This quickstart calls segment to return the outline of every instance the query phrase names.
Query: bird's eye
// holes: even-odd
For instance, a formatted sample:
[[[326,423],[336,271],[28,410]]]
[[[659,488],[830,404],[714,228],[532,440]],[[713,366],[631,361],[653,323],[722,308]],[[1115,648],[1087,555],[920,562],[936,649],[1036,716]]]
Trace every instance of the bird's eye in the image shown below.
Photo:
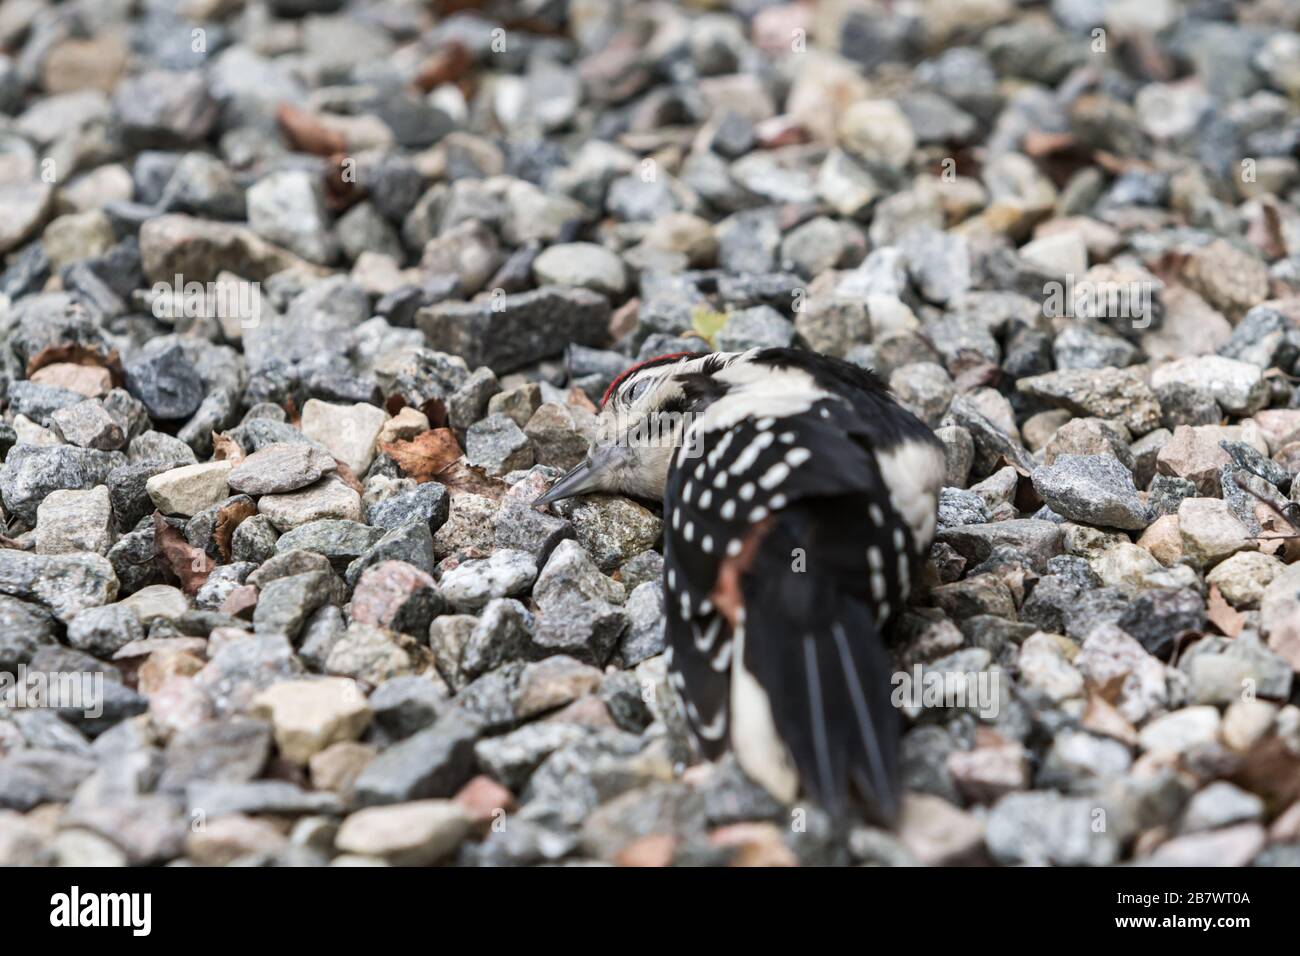
[[[629,387],[624,391],[624,400],[630,404],[636,401],[645,394],[650,385],[650,380],[647,378],[642,378],[631,383]]]

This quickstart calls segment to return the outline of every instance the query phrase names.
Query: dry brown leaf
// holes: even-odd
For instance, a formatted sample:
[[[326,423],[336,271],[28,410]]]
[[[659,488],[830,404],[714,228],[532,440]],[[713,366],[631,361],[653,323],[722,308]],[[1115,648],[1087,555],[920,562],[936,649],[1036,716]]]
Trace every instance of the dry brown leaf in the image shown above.
[[[223,560],[230,561],[232,556],[232,536],[239,524],[258,513],[257,505],[249,499],[237,499],[218,511],[215,535]]]
[[[247,456],[239,443],[225,434],[213,432],[213,459],[230,461],[233,465],[237,465]]]
[[[1270,736],[1259,742],[1247,752],[1237,773],[1231,777],[1231,781],[1241,787],[1264,798],[1271,813],[1276,813],[1300,798],[1300,756],[1291,751],[1280,737]]]
[[[457,82],[466,75],[472,66],[472,59],[466,47],[456,40],[452,40],[436,51],[421,65],[414,80],[414,85],[426,94],[442,84]]]
[[[380,449],[394,460],[405,475],[419,482],[430,481],[441,471],[461,457],[462,451],[453,432],[447,428],[430,429],[408,441],[381,442]]]
[[[337,477],[359,494],[364,495],[365,491],[363,484],[360,482],[351,468],[339,459],[335,458],[336,470]]]
[[[1211,585],[1209,591],[1206,614],[1207,618],[1226,636],[1234,638],[1238,636],[1244,627],[1245,621],[1244,616],[1235,610],[1224,598],[1216,585]]]
[[[1131,724],[1116,708],[1101,688],[1093,686],[1088,689],[1086,709],[1082,721],[1084,728],[1094,733],[1118,740],[1130,746],[1135,746],[1138,741],[1137,732]],[[1121,674],[1118,684],[1122,684],[1123,676]]]
[[[445,428],[448,424],[448,413],[446,405],[443,399],[435,397],[427,400],[417,409],[425,415],[433,428]]]
[[[997,461],[995,466],[995,470],[1001,470],[1001,468],[1009,466],[1013,468],[1021,478],[1029,478],[1032,472],[1022,464],[1016,462],[1006,455],[1003,454],[998,456]]]
[[[287,138],[300,151],[323,156],[345,152],[347,148],[346,142],[340,134],[327,128],[312,113],[287,103],[282,103],[277,110],[277,119]]]
[[[1021,148],[1024,154],[1032,158],[1039,158],[1072,149],[1077,145],[1077,139],[1071,134],[1067,132],[1050,132],[1038,129],[1031,129],[1023,136]]]
[[[963,394],[980,387],[996,387],[1003,375],[1001,368],[995,364],[987,361],[984,357],[967,351],[963,351],[958,358],[960,365],[956,373],[955,382],[958,392]]]
[[[1255,516],[1261,527],[1263,533],[1257,540],[1259,550],[1265,554],[1279,557],[1288,564],[1300,559],[1300,536],[1271,506],[1258,501],[1255,505]]]
[[[180,581],[182,591],[188,595],[193,596],[216,567],[215,563],[204,551],[189,544],[181,531],[168,523],[159,512],[155,512],[153,519],[155,534],[155,553],[163,570]]]
[[[1184,272],[1190,258],[1189,253],[1174,249],[1165,252],[1148,265],[1149,270],[1160,280],[1168,285],[1183,284]]]
[[[120,387],[125,379],[119,353],[115,350],[110,350],[106,355],[95,349],[75,342],[50,345],[40,350],[27,362],[26,377],[30,378],[34,372],[45,366],[58,363],[68,363],[87,366],[101,367],[109,370],[114,385]]]
[[[324,174],[324,183],[327,204],[334,213],[343,212],[363,198],[367,192],[358,184],[355,176],[350,174],[349,158],[344,152],[330,153]]]
[[[492,498],[499,501],[504,497],[509,488],[505,483],[488,475],[481,469],[470,465],[462,458],[451,463],[435,475],[436,480],[446,486],[450,495],[455,496],[459,494],[470,493]]]
[[[1270,260],[1281,258],[1286,255],[1286,242],[1283,234],[1281,221],[1276,206],[1269,201],[1260,202],[1257,214],[1248,221],[1246,239],[1258,248],[1264,256]]]

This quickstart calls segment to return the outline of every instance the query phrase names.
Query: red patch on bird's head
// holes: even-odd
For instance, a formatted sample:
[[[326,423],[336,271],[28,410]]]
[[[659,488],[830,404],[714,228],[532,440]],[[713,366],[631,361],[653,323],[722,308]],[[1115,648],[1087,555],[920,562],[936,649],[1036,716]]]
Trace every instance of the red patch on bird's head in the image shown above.
[[[682,359],[698,357],[708,353],[690,352],[683,351],[659,356],[634,364],[617,376],[611,383],[603,394],[599,407],[603,409],[614,392],[632,375],[647,368],[675,362]]]

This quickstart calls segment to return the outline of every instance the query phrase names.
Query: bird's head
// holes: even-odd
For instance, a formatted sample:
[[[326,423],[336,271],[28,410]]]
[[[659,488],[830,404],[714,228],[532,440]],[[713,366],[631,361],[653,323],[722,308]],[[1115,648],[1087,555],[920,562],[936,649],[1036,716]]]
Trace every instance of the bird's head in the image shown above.
[[[533,503],[539,506],[584,493],[605,492],[656,500],[662,498],[674,451],[689,439],[691,420],[707,406],[712,394],[709,383],[713,372],[724,366],[728,356],[703,353],[673,353],[636,364],[613,381],[603,397],[595,436],[585,460],[562,477]]]

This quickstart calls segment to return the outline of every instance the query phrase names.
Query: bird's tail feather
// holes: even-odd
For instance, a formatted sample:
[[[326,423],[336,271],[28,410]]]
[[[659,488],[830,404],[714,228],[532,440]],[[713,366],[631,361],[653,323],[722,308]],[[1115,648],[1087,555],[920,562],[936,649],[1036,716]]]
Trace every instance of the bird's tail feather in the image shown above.
[[[834,816],[841,817],[858,801],[883,822],[893,822],[900,804],[899,751],[900,718],[891,702],[891,664],[865,593],[837,586],[835,581],[791,567],[789,543],[779,531],[763,543],[767,567],[756,569],[746,589],[744,665],[766,692],[774,726],[795,766],[805,791]]]

